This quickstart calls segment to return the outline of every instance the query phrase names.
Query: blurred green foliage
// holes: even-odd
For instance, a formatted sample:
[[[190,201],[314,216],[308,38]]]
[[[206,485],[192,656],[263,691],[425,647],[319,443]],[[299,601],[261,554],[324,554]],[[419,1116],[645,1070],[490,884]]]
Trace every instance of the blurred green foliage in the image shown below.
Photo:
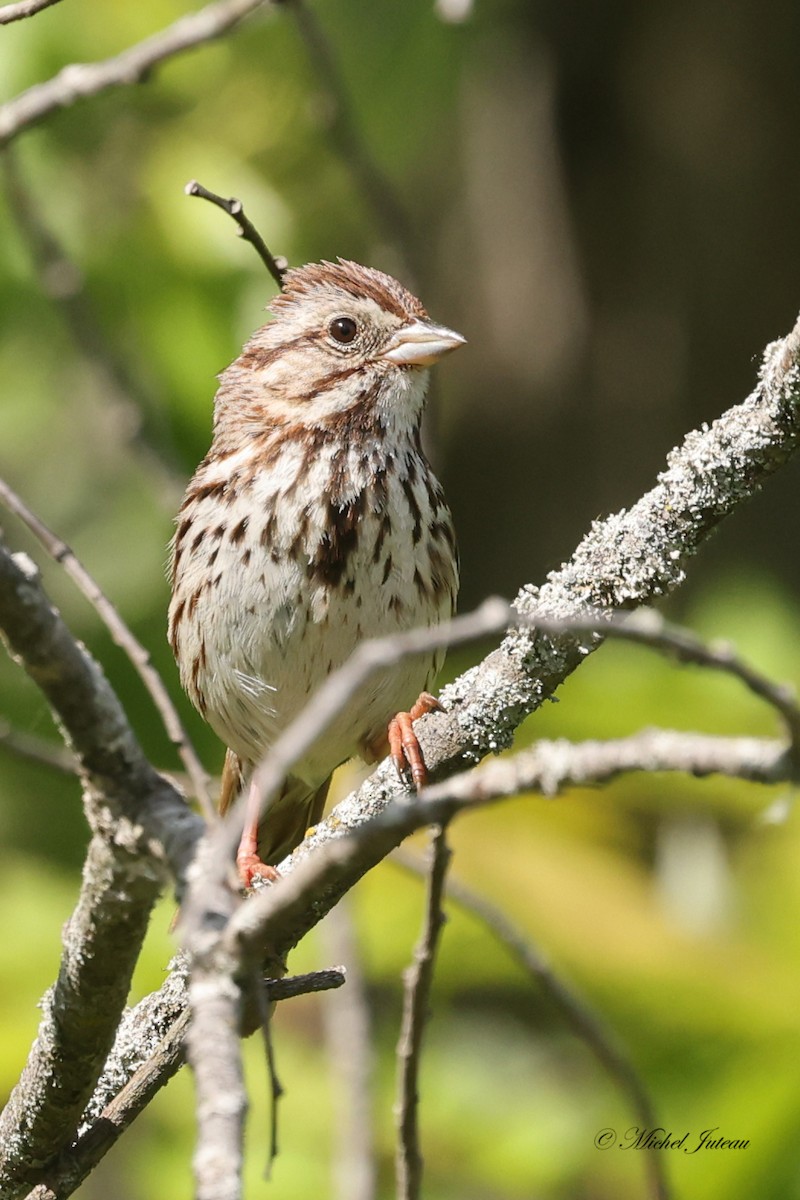
[[[70,542],[153,654],[210,769],[219,769],[222,750],[182,698],[165,640],[165,549],[182,483],[208,445],[214,377],[259,322],[273,289],[258,260],[220,213],[182,193],[189,177],[242,201],[274,251],[294,263],[340,254],[402,273],[406,262],[431,313],[466,333],[471,344],[437,379],[431,436],[463,543],[465,607],[491,591],[508,593],[565,559],[593,516],[635,500],[685,430],[746,395],[763,342],[787,331],[798,306],[800,170],[792,153],[800,109],[795,57],[800,9],[786,0],[771,7],[768,29],[756,0],[584,6],[492,0],[460,8],[453,3],[316,4],[369,152],[395,186],[413,234],[405,246],[370,203],[331,138],[332,102],[313,71],[287,4],[247,23],[228,38],[165,65],[144,86],[107,92],[27,132],[12,150],[17,189],[0,210],[0,470],[40,515]],[[735,1200],[798,1198],[800,907],[798,818],[762,819],[784,792],[673,776],[627,778],[601,791],[576,791],[554,802],[527,796],[456,822],[454,872],[503,906],[604,1018],[641,1072],[667,1130],[751,1139],[746,1151],[665,1152],[678,1197]],[[628,1129],[634,1118],[588,1051],[476,920],[454,909],[443,942],[422,1082],[425,1194],[433,1200],[644,1196],[643,1155],[594,1148],[599,1128]],[[75,899],[86,836],[75,782],[0,750],[0,893],[10,926],[0,949],[0,1094],[13,1085],[37,1025],[36,1001],[56,974],[60,929]],[[703,553],[670,611],[709,637],[725,637],[776,679],[799,680],[796,466],[791,467]],[[611,737],[648,724],[725,733],[774,733],[774,716],[730,682],[618,644],[595,654],[519,737]],[[246,1048],[254,1098],[248,1145],[248,1195],[329,1195],[337,1085],[328,1067],[319,996],[282,1006],[275,1035],[283,1084],[282,1149],[271,1186],[261,1182],[267,1127],[263,1049]],[[421,886],[387,862],[360,884],[354,902],[377,1043],[374,1114],[383,1197],[391,1195],[393,1055],[400,1010],[399,979],[423,916]],[[36,19],[0,29],[0,77],[8,97],[61,68],[113,54],[190,9],[172,0],[125,5],[67,0]],[[192,1080],[182,1071],[78,1194],[127,1200],[191,1195]],[[41,563],[50,594],[105,667],[153,761],[175,768],[166,738],[132,670],[85,603],[9,517],[5,533]],[[39,696],[10,662],[0,659],[0,711],[21,731],[56,737]],[[172,899],[163,900],[137,974],[133,999],[160,984],[171,950]],[[38,263],[29,227],[49,230],[64,251]],[[324,964],[315,935],[293,957],[294,970]],[[450,657],[450,677],[476,660],[477,650]],[[76,346],[75,321],[94,346],[89,355]]]

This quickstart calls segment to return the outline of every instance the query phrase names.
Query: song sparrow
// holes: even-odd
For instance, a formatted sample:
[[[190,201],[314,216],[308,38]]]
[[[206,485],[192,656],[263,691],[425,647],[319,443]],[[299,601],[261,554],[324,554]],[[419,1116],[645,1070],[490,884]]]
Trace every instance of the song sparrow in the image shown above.
[[[299,713],[318,684],[366,637],[437,623],[453,613],[458,579],[457,555],[450,511],[420,445],[420,426],[429,365],[465,341],[459,334],[431,322],[422,304],[391,276],[341,259],[287,271],[284,289],[270,305],[274,319],[252,336],[235,362],[219,378],[212,445],[187,488],[173,541],[169,635],[184,687],[197,708],[228,746],[221,801],[223,811],[280,731]],[[408,765],[418,786],[425,770],[411,721],[438,704],[426,691],[441,665],[438,654],[423,661],[415,657],[374,677],[348,704],[292,774],[262,828],[251,811],[237,860],[245,884],[289,852],[321,815],[331,773],[342,761],[359,753],[370,761],[390,747],[399,771]]]

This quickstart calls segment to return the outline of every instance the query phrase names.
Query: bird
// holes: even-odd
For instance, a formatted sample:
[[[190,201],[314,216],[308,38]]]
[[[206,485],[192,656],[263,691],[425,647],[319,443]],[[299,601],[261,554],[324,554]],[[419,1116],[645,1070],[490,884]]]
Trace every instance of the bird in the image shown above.
[[[431,320],[421,302],[391,275],[341,258],[286,270],[281,290],[269,305],[271,320],[253,334],[233,363],[221,373],[215,400],[211,446],[186,488],[170,549],[169,639],[188,698],[227,747],[219,806],[225,812],[281,732],[300,713],[318,686],[367,638],[441,623],[455,612],[459,573],[458,554],[451,512],[422,447],[420,432],[430,366],[465,343],[465,337]],[[263,822],[252,789],[236,863],[243,886],[277,878],[276,866],[321,818],[332,772],[343,762],[357,755],[373,763],[389,749],[401,778],[408,772],[419,789],[427,774],[412,721],[441,706],[429,691],[441,666],[443,651],[407,658],[378,672],[349,699],[292,772]]]

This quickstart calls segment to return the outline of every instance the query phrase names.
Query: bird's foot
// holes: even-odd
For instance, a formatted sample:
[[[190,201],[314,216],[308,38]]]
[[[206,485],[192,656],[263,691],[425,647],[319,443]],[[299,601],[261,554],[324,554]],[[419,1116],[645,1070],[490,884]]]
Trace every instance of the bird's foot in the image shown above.
[[[256,839],[246,832],[242,837],[236,858],[237,868],[240,880],[247,891],[260,886],[265,882],[272,883],[280,879],[280,874],[273,866],[263,863],[258,854]]]
[[[419,790],[427,783],[427,771],[419,742],[413,727],[413,722],[423,715],[435,711],[445,711],[439,701],[431,693],[423,692],[409,711],[397,713],[388,725],[388,738],[390,753],[399,777],[403,781],[407,767],[410,771],[415,788]]]

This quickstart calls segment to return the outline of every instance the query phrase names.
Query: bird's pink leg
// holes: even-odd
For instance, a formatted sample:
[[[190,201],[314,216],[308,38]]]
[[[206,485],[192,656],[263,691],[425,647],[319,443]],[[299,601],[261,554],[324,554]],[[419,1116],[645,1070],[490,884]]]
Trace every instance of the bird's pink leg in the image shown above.
[[[260,816],[260,807],[258,791],[251,782],[248,794],[244,826],[236,858],[238,873],[245,888],[250,890],[256,877],[272,882],[281,878],[278,872],[273,866],[263,863],[258,853],[258,835]]]
[[[414,785],[418,791],[427,781],[427,772],[419,742],[413,728],[413,722],[423,715],[433,711],[443,711],[442,705],[431,693],[423,692],[409,711],[397,713],[388,725],[388,739],[390,752],[399,777],[403,779],[406,768],[410,769]]]

